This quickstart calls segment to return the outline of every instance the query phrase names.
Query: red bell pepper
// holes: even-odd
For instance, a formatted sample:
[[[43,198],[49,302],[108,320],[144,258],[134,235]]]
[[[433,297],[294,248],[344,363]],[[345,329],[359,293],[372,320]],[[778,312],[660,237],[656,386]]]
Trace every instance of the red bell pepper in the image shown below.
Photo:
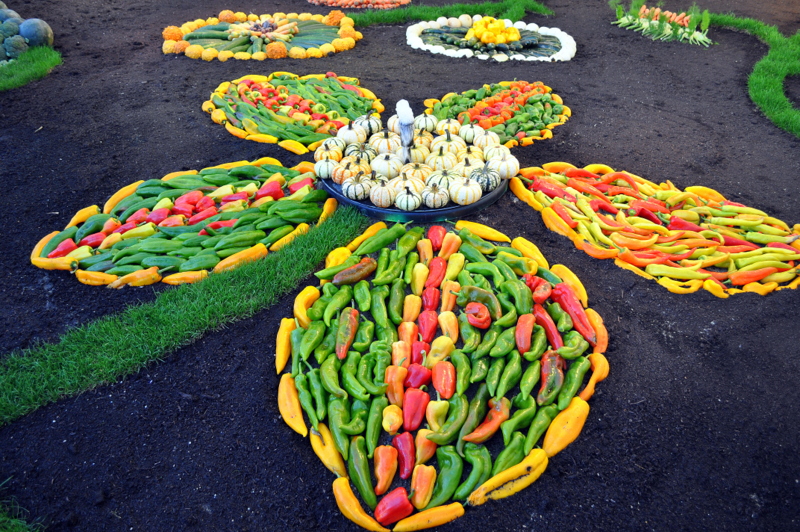
[[[203,191],[198,190],[194,190],[184,194],[179,197],[174,201],[174,205],[187,205],[194,206],[200,200],[204,197]]]
[[[438,313],[433,310],[426,310],[421,312],[418,317],[419,331],[422,341],[429,343],[434,340],[438,327]]]
[[[563,341],[554,321],[553,320],[541,304],[536,303],[534,306],[534,314],[537,324],[544,328],[548,342],[556,350],[563,346]]]
[[[432,286],[424,289],[421,296],[422,298],[422,306],[424,310],[436,310],[439,304],[441,295],[440,290],[437,288]]]
[[[123,234],[128,231],[136,227],[137,224],[133,222],[125,222],[127,223],[121,225],[115,229],[112,233],[121,233]]]
[[[407,388],[405,392],[403,411],[403,427],[405,431],[413,431],[418,429],[425,417],[427,405],[430,400],[429,392],[416,388]]]
[[[523,277],[524,282],[532,292],[532,296],[535,303],[541,304],[549,298],[552,290],[552,285],[544,279],[531,274],[525,274]]]
[[[180,215],[184,216],[188,218],[192,216],[195,212],[193,206],[188,204],[181,204],[179,205],[174,205],[170,210],[171,215]]]
[[[411,476],[415,462],[415,449],[414,438],[411,432],[403,432],[395,436],[392,440],[392,446],[398,450],[399,473],[400,479],[407,479]]]
[[[157,225],[160,227],[173,227],[186,225],[186,216],[178,214],[173,214],[168,217]]]
[[[489,400],[488,404],[490,409],[484,421],[472,432],[462,438],[465,442],[482,443],[487,440],[499,430],[501,424],[509,418],[511,404],[509,399],[503,397],[498,401],[493,398]]]
[[[522,355],[530,350],[534,326],[536,325],[536,319],[534,315],[529,313],[519,316],[515,330],[515,338],[516,348]]]
[[[407,490],[402,486],[396,488],[381,499],[378,503],[374,511],[375,518],[381,525],[386,526],[406,518],[414,512],[414,508],[409,500]]]
[[[291,184],[288,187],[289,192],[293,194],[302,188],[307,185],[314,189],[314,180],[310,177]]]
[[[170,214],[170,208],[163,207],[155,210],[151,212],[144,221],[147,223],[154,223],[157,225],[167,218]]]
[[[199,232],[199,235],[207,235],[211,234],[206,229],[216,230],[223,227],[231,227],[237,222],[236,218],[231,220],[220,220],[207,224],[204,229]]]
[[[271,197],[276,200],[277,200],[285,196],[281,186],[280,182],[276,181],[267,181],[256,193],[254,199],[257,200],[267,196]]]
[[[64,257],[74,250],[78,248],[78,246],[71,237],[63,241],[51,252],[47,256],[47,258],[55,258]]]
[[[411,364],[422,364],[424,358],[430,350],[430,344],[427,342],[419,340],[412,343],[411,360]]]
[[[87,236],[78,242],[78,247],[87,245],[94,248],[100,245],[107,235],[101,232],[97,232]]]
[[[435,389],[443,399],[449,399],[454,395],[456,387],[456,373],[455,366],[450,362],[445,360],[436,363],[432,370],[432,381]]]
[[[405,388],[420,388],[430,383],[432,376],[432,371],[419,363],[413,363],[409,365],[408,370],[404,383],[403,382]]]
[[[425,284],[425,288],[432,287],[439,287],[444,279],[447,267],[447,260],[438,256],[433,258],[432,258],[428,266],[429,268],[429,273]]]
[[[190,217],[187,222],[187,225],[193,225],[213,216],[219,213],[216,207],[210,207]]]
[[[130,222],[134,223],[138,225],[146,220],[150,213],[150,210],[147,208],[141,208],[129,216],[126,220],[126,222]]]
[[[342,360],[347,357],[348,351],[354,340],[359,326],[359,311],[352,307],[347,307],[342,310],[338,320],[338,326],[336,338],[335,351],[338,358]]]
[[[441,248],[443,239],[447,232],[447,231],[443,226],[437,225],[432,225],[428,230],[427,237],[431,242],[434,252],[438,252]]]
[[[376,479],[376,485],[374,489],[376,495],[381,495],[387,491],[396,473],[398,466],[398,452],[394,447],[387,445],[382,445],[375,448],[374,453],[374,471]]]
[[[250,195],[246,192],[239,192],[222,197],[219,204],[223,205],[233,201],[244,200],[248,200]]]
[[[468,323],[474,327],[481,329],[487,329],[491,324],[491,316],[488,309],[484,304],[477,302],[469,302],[466,307],[465,312],[467,316]]]
[[[594,347],[597,342],[597,338],[596,333],[589,320],[580,302],[571,287],[566,283],[558,283],[554,288],[551,297],[572,318],[574,328]]]
[[[194,210],[197,212],[200,212],[208,208],[215,206],[215,201],[213,197],[208,196],[204,196],[200,198],[194,206]]]

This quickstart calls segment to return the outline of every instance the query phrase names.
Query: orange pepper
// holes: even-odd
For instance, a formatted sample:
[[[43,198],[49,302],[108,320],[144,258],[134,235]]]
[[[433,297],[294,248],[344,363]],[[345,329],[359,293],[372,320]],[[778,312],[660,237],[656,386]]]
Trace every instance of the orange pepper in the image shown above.
[[[437,476],[437,469],[433,466],[419,464],[414,467],[411,482],[411,503],[416,509],[421,510],[427,506],[430,501],[433,491]]]
[[[107,288],[113,288],[118,289],[127,285],[132,286],[146,286],[160,281],[162,277],[159,272],[159,268],[155,266],[150,268],[138,270],[119,278],[107,285]]]
[[[420,239],[417,243],[417,250],[419,254],[419,262],[427,267],[433,257],[433,248],[430,239],[424,238],[426,239]]]
[[[77,269],[75,272],[76,277],[81,283],[93,286],[98,286],[107,285],[117,280],[119,276],[104,273],[102,272],[94,272]]]
[[[593,396],[596,383],[602,381],[608,376],[609,370],[609,365],[605,356],[599,352],[595,352],[587,357],[591,364],[592,374],[584,389],[578,395],[582,400],[587,401]]]
[[[224,259],[215,266],[212,273],[219,273],[235,269],[242,265],[242,264],[260,259],[266,256],[268,252],[266,247],[261,242],[249,248],[234,254]]]
[[[163,278],[161,282],[172,285],[189,284],[197,282],[208,277],[208,270],[197,270],[195,271],[180,272],[178,273],[172,274]]]
[[[462,239],[455,232],[447,232],[443,239],[441,248],[439,251],[438,256],[446,260],[448,260],[452,254],[457,252],[461,245]],[[420,255],[420,261],[422,256]]]
[[[398,452],[396,448],[390,445],[382,445],[375,448],[374,453],[374,471],[376,479],[376,485],[374,489],[376,495],[381,495],[387,492],[397,471],[398,465]]]
[[[311,306],[320,296],[320,291],[314,286],[307,286],[296,296],[293,307],[294,317],[300,327],[307,329],[311,321],[307,314],[308,310]]]
[[[408,371],[405,367],[397,365],[392,365],[387,367],[384,380],[387,385],[386,395],[389,400],[390,404],[402,408],[404,397],[404,382],[407,375]],[[402,414],[401,416],[401,424],[402,422]]]
[[[403,322],[414,322],[418,317],[421,310],[422,300],[421,302],[421,297],[413,294],[409,294],[405,296],[403,310]]]
[[[410,354],[410,346],[418,339],[419,331],[418,325],[413,321],[403,321],[398,327],[398,334],[399,340],[407,344]]]
[[[446,280],[442,286],[441,301],[441,312],[453,311],[455,307],[458,293],[460,290],[460,283],[452,280]]]

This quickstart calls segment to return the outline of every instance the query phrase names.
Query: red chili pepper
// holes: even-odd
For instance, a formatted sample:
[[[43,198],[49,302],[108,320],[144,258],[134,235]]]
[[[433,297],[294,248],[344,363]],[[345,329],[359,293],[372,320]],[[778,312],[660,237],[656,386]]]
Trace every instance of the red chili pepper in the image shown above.
[[[533,299],[535,303],[541,304],[549,298],[553,287],[544,279],[531,274],[525,274],[523,277],[524,282],[532,292]]]
[[[403,428],[407,431],[413,431],[418,429],[425,417],[426,410],[430,397],[427,391],[416,388],[407,388],[405,392],[403,411]]]
[[[393,437],[392,446],[398,450],[399,472],[400,479],[407,479],[411,476],[415,462],[415,451],[414,438],[411,432],[403,432]]]
[[[375,518],[381,525],[386,526],[406,518],[414,512],[414,508],[409,500],[407,490],[403,487],[398,487],[383,497],[378,503],[374,511]]]
[[[167,218],[170,214],[170,208],[164,207],[152,211],[147,217],[144,221],[147,223],[154,223],[157,225]]]
[[[578,191],[587,194],[589,194],[604,202],[608,203],[608,201],[604,194],[591,185],[585,182],[575,179],[568,179],[567,186],[573,188]]]
[[[431,242],[434,252],[440,251],[438,250],[441,249],[443,239],[447,232],[446,228],[442,226],[438,225],[434,225],[429,228],[427,233],[427,237]]]
[[[212,197],[208,196],[203,196],[194,206],[194,210],[197,212],[201,212],[206,209],[215,206],[215,201]]]
[[[573,219],[562,204],[558,202],[554,202],[550,205],[553,210],[569,227],[573,229],[577,227],[578,223],[577,221]]]
[[[190,217],[187,222],[187,225],[193,225],[213,216],[218,214],[217,207],[210,207]]]
[[[734,286],[738,286],[759,281],[768,276],[779,271],[777,268],[771,267],[767,267],[755,270],[742,272],[738,271],[732,272],[728,276],[731,282]]]
[[[418,317],[419,331],[422,341],[429,343],[434,340],[438,327],[438,313],[433,310],[426,310],[421,312]]]
[[[223,227],[231,227],[237,222],[236,218],[231,220],[220,220],[207,224],[203,230],[199,232],[199,235],[207,235],[209,234],[206,229],[216,230]]]
[[[465,312],[467,315],[467,319],[469,324],[480,329],[487,329],[491,324],[491,316],[488,309],[484,304],[477,302],[469,302],[466,307]]]
[[[751,242],[745,240],[730,236],[726,235],[722,235],[725,246],[746,246],[752,249],[757,249],[759,246]]]
[[[346,358],[349,349],[356,335],[359,325],[359,311],[351,307],[347,307],[341,311],[341,313],[339,317],[335,348],[335,352],[338,358],[342,360]]]
[[[659,252],[658,254],[650,253],[636,252],[626,249],[618,254],[618,258],[621,260],[638,267],[645,267],[650,264],[664,264],[667,260],[671,260],[669,256]],[[695,250],[690,250],[689,255],[691,255]]]
[[[524,354],[530,350],[534,326],[536,323],[536,317],[532,314],[525,314],[519,316],[515,331],[515,337],[516,347],[520,354]]]
[[[250,195],[246,192],[239,192],[222,197],[219,204],[223,205],[235,201],[244,200],[248,200]]]
[[[432,376],[432,371],[419,363],[413,363],[409,365],[407,375],[403,384],[407,388],[420,388],[430,383]]]
[[[194,213],[194,209],[192,205],[186,204],[177,205],[173,206],[170,210],[171,215],[179,215],[187,217],[191,217]]]
[[[87,245],[94,248],[100,245],[107,235],[101,232],[99,232],[87,236],[78,242],[78,247]]]
[[[437,310],[440,300],[440,290],[437,288],[432,286],[424,289],[421,296],[422,298],[422,306],[424,310]]]
[[[432,380],[434,388],[439,394],[442,399],[449,399],[454,395],[456,388],[456,370],[454,365],[449,361],[444,360],[436,363],[432,370]]]
[[[294,193],[302,188],[307,185],[311,186],[311,188],[314,188],[314,180],[310,177],[288,185],[288,189],[290,193]]]
[[[734,253],[745,252],[753,250],[758,248],[758,246],[752,244],[750,245],[719,246],[715,249],[719,252],[724,253],[729,253],[733,254]]]
[[[598,190],[602,192],[609,197],[612,197],[618,195],[623,195],[628,196],[634,198],[640,198],[640,195],[632,189],[625,187],[609,185],[601,183],[595,183],[591,186],[593,186]]]
[[[107,235],[111,234],[111,233],[121,225],[121,223],[118,219],[114,218],[109,218],[103,225],[101,232]]]
[[[602,183],[609,184],[616,180],[622,180],[628,183],[637,193],[639,192],[638,185],[634,179],[628,174],[624,172],[610,172],[601,177],[600,179]]]
[[[612,214],[616,214],[619,212],[618,209],[611,204],[610,203],[602,202],[596,199],[593,199],[589,201],[590,208],[597,213],[601,209]]]
[[[441,285],[445,275],[447,267],[447,261],[443,258],[439,256],[432,258],[428,266],[429,268],[429,273],[425,284],[425,288],[432,287],[437,287]]]
[[[534,315],[536,319],[536,323],[544,328],[548,342],[554,350],[563,347],[563,341],[555,323],[545,309],[540,304],[536,303],[534,306]]]
[[[111,233],[121,233],[123,234],[128,231],[136,227],[137,224],[132,222],[125,222],[127,223],[121,225]]]
[[[771,242],[767,244],[766,243],[766,247],[783,249],[791,251],[796,253],[797,249],[787,244],[779,242]]]
[[[489,400],[488,404],[490,408],[484,421],[473,432],[461,438],[465,441],[476,443],[482,443],[487,440],[499,430],[501,424],[509,418],[511,404],[509,399],[503,397],[498,401],[493,398]]]
[[[158,227],[172,227],[181,226],[185,225],[186,215],[174,214],[168,217],[160,223],[159,222]]]
[[[541,385],[540,390],[537,396],[537,404],[542,405],[552,403],[556,395],[560,390],[564,381],[564,371],[566,368],[566,361],[556,351],[548,350],[543,355],[541,361]]]
[[[556,302],[567,312],[572,319],[574,328],[594,347],[597,341],[596,333],[591,324],[580,302],[571,287],[565,283],[559,283],[554,287],[551,298]]]
[[[147,208],[141,208],[132,214],[127,218],[126,222],[134,223],[138,225],[146,220],[150,213],[150,210]]]
[[[590,172],[584,169],[578,168],[567,168],[563,173],[564,176],[568,178],[589,178],[600,181],[601,176],[595,173]]]
[[[534,177],[534,178],[529,188],[536,191],[540,191],[551,198],[560,197],[568,200],[573,203],[577,202],[576,197],[555,185]]]
[[[194,190],[189,192],[188,192],[179,197],[174,201],[174,205],[188,205],[193,206],[200,200],[204,197],[203,192],[198,190]]]
[[[705,229],[694,223],[684,220],[681,218],[676,216],[672,216],[669,221],[667,228],[671,230],[678,230],[700,232],[705,230]]]
[[[424,358],[430,351],[430,344],[427,342],[419,340],[412,343],[411,360],[411,364],[422,364]],[[437,320],[437,326],[438,324],[438,318]]]
[[[71,237],[63,241],[51,252],[47,256],[47,258],[56,258],[63,257],[67,255],[74,250],[78,248],[78,246]]]
[[[411,347],[413,343],[418,337],[419,329],[416,323],[412,322],[402,322],[398,327],[398,338],[407,344],[408,348],[409,359],[410,359]]]
[[[658,217],[655,213],[643,206],[639,206],[632,210],[634,210],[635,215],[645,219],[651,222],[656,224],[663,225],[663,223]]]

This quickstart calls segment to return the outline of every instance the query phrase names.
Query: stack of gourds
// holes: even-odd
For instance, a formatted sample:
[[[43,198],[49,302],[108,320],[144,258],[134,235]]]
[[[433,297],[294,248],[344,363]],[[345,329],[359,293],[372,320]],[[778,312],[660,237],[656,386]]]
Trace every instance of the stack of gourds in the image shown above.
[[[325,268],[315,274],[321,286],[306,286],[294,300],[294,317],[282,319],[276,342],[276,370],[281,376],[278,393],[280,412],[289,426],[304,437],[310,433],[311,445],[326,467],[338,476],[332,487],[344,516],[373,531],[397,522],[394,530],[414,530],[449,522],[464,513],[464,503],[474,506],[518,492],[541,476],[550,458],[579,436],[596,383],[607,376],[607,334],[599,315],[587,307],[586,292],[577,277],[564,266],[548,264],[534,244],[520,237],[513,240],[483,225],[459,221],[452,232],[438,225],[425,228],[377,223],[349,245],[329,253]],[[374,518],[364,510],[355,493],[373,512]]]

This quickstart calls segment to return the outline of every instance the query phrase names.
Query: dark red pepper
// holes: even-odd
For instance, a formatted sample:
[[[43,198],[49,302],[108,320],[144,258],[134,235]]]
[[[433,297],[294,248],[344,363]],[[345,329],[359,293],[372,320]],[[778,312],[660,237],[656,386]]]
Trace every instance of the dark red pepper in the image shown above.
[[[126,222],[131,222],[137,224],[144,222],[150,214],[150,210],[147,208],[141,208],[129,216],[126,220]]]
[[[440,251],[444,237],[448,231],[442,226],[434,225],[428,229],[427,237],[431,242],[432,247],[434,252]]]
[[[537,397],[537,402],[540,406],[552,403],[563,385],[564,381],[564,370],[566,367],[566,361],[556,351],[548,350],[543,355],[541,361],[541,387]]]
[[[187,221],[186,225],[193,225],[213,216],[219,213],[218,212],[216,207],[210,207],[190,217]]]
[[[529,188],[535,191],[541,191],[550,198],[561,197],[573,203],[577,201],[576,197],[557,186],[546,182],[538,178],[534,178]]]
[[[530,350],[534,326],[536,323],[536,317],[532,314],[522,314],[518,319],[515,330],[515,336],[516,348],[522,355]]]
[[[250,195],[246,192],[239,192],[222,197],[219,204],[223,205],[235,201],[244,200],[248,200]]]
[[[175,200],[174,203],[175,206],[182,205],[186,205],[193,206],[200,200],[204,197],[203,192],[198,190],[193,190],[182,195]]]
[[[338,358],[342,360],[347,357],[348,351],[354,340],[359,326],[359,311],[351,307],[346,307],[341,312],[338,322],[338,326],[336,339],[335,352]]]
[[[188,218],[192,216],[195,212],[193,206],[188,204],[182,204],[180,205],[174,205],[170,210],[170,215],[180,215],[184,216]]]
[[[87,236],[78,242],[78,247],[87,245],[94,248],[100,245],[107,235],[101,232],[99,232]]]
[[[532,296],[535,303],[541,304],[549,298],[552,290],[552,285],[544,279],[531,274],[525,274],[523,277],[524,282],[532,292]]]
[[[563,340],[552,318],[542,306],[541,304],[536,303],[534,306],[534,314],[537,324],[544,328],[547,339],[552,348],[556,350],[563,346]]]
[[[254,199],[257,200],[267,196],[271,197],[276,200],[280,199],[285,195],[283,191],[280,182],[276,181],[269,181],[264,184],[256,193]]]
[[[112,233],[119,233],[123,234],[128,231],[135,228],[137,224],[132,222],[125,222],[127,223],[121,225],[115,229]]]
[[[409,499],[408,494],[405,488],[401,486],[396,488],[383,497],[378,503],[374,511],[375,518],[381,525],[386,526],[406,518],[414,512],[414,508]]]
[[[720,235],[723,237],[725,246],[746,246],[751,249],[755,249],[759,247],[755,244],[751,242],[738,238],[725,235]]]
[[[165,207],[163,208],[155,209],[150,213],[144,221],[147,223],[154,223],[157,225],[167,218],[171,213],[169,208]]]
[[[335,286],[339,286],[347,284],[354,284],[370,275],[377,267],[377,261],[370,257],[365,257],[357,264],[339,272],[333,278],[332,282]]]
[[[425,417],[427,406],[430,400],[429,392],[416,388],[409,388],[405,390],[403,406],[403,427],[405,431],[413,431],[418,429]]]
[[[419,363],[412,363],[407,368],[408,372],[404,382],[404,387],[409,388],[420,388],[430,383],[432,376],[432,371]]]
[[[215,206],[215,201],[212,197],[208,196],[204,196],[200,198],[194,206],[194,210],[197,212],[201,212],[206,209]]]
[[[67,255],[78,247],[72,238],[68,238],[63,241],[51,252],[47,256],[47,258],[56,258],[63,257]]]
[[[633,209],[635,215],[645,219],[651,222],[659,225],[663,225],[663,223],[654,212],[643,206],[638,206]]]
[[[231,220],[220,220],[207,224],[203,230],[199,232],[199,235],[206,235],[210,234],[206,229],[208,228],[212,230],[216,230],[223,227],[231,227],[237,222],[236,218]]]
[[[439,305],[441,294],[439,289],[435,287],[431,286],[424,289],[421,296],[422,300],[422,306],[424,310],[436,310]]]
[[[411,364],[422,364],[424,358],[430,350],[430,343],[423,341],[419,340],[412,343],[411,358]]]
[[[428,343],[432,342],[435,337],[438,327],[438,313],[433,310],[426,310],[421,312],[418,318],[419,331],[421,336],[422,341]]]
[[[392,442],[392,446],[398,450],[399,477],[403,479],[407,479],[411,477],[415,463],[415,449],[414,438],[411,432],[404,432],[394,436]]]
[[[436,257],[432,258],[429,264],[429,273],[425,284],[425,288],[432,287],[439,287],[444,279],[447,267],[447,262],[443,257]]]
[[[288,189],[290,193],[294,193],[302,188],[307,185],[311,186],[311,188],[314,188],[314,180],[310,177],[288,185]]]
[[[468,303],[465,310],[467,317],[468,323],[474,327],[481,329],[487,329],[491,324],[491,316],[487,307],[481,303],[472,301]]]
[[[679,230],[700,232],[705,230],[705,229],[693,223],[676,216],[672,216],[669,221],[667,228],[671,230]]]
[[[565,283],[559,283],[553,289],[551,297],[572,318],[574,329],[578,331],[592,346],[596,346],[597,340],[596,333],[589,320],[580,302],[571,287]]]
[[[454,395],[456,388],[456,371],[455,366],[450,362],[446,360],[435,363],[432,371],[432,380],[434,388],[439,394],[442,399],[450,399]]]

